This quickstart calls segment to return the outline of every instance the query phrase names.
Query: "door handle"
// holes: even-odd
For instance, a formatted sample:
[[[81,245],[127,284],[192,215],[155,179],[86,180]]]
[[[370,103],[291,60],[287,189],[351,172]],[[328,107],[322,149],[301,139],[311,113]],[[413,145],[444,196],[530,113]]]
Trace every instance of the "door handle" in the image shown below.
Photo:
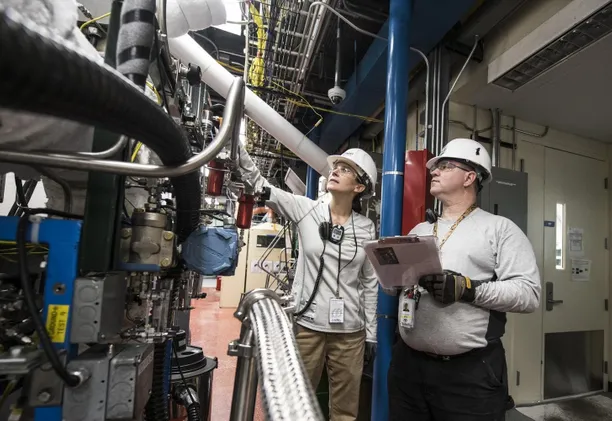
[[[555,304],[562,304],[563,302],[563,300],[559,300],[547,299],[547,303],[550,304],[554,305]]]
[[[555,300],[554,297],[554,284],[551,282],[546,282],[545,286],[546,306],[546,311],[552,311],[554,307],[555,304],[562,304],[564,300]]]

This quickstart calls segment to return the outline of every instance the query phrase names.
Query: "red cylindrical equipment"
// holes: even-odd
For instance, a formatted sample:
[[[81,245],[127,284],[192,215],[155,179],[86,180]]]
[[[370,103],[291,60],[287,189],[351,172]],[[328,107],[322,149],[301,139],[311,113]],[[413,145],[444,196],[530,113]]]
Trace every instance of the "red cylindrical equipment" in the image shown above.
[[[416,151],[407,151],[404,173],[404,190],[403,203],[402,234],[406,235],[418,224],[425,221],[425,211],[429,208],[433,208],[434,201],[432,196],[429,192],[431,181],[431,175],[426,166],[427,161],[434,156],[427,150],[420,150]]]
[[[255,199],[254,195],[241,194],[243,195],[239,199],[239,205],[236,220],[236,226],[242,229],[246,229],[250,228],[252,220]]]
[[[224,178],[223,163],[214,160],[209,162],[208,167],[208,174],[206,194],[210,196],[220,196],[222,193]]]

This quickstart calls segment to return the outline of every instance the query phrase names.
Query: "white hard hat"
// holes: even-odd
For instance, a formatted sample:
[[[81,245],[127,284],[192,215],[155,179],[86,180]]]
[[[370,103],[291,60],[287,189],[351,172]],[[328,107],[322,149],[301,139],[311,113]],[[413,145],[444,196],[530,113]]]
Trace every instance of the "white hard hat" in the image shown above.
[[[474,168],[481,178],[481,183],[492,181],[491,164],[491,159],[489,154],[485,148],[478,142],[474,140],[465,138],[458,138],[452,140],[446,145],[438,156],[431,159],[427,162],[426,167],[430,170],[434,167],[437,162],[443,159],[449,159],[463,161]]]
[[[341,155],[332,155],[328,156],[327,161],[330,168],[332,168],[336,162],[345,162],[356,170],[359,176],[366,184],[366,189],[362,197],[366,199],[374,196],[377,179],[377,170],[376,165],[373,159],[365,150],[358,148],[352,148],[347,150]]]

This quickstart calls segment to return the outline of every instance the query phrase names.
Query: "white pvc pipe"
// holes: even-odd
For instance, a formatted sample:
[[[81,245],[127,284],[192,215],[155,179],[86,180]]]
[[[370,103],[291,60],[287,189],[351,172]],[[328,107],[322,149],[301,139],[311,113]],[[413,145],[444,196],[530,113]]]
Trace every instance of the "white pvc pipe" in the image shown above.
[[[289,149],[296,155],[320,174],[325,175],[329,174],[329,168],[326,160],[328,155],[314,143],[249,89],[245,91],[245,113],[272,136]],[[169,44],[171,53],[185,63],[195,64],[201,68],[202,76],[202,81],[223,97],[227,97],[234,76],[225,69],[194,40],[188,34],[177,38],[169,38]]]

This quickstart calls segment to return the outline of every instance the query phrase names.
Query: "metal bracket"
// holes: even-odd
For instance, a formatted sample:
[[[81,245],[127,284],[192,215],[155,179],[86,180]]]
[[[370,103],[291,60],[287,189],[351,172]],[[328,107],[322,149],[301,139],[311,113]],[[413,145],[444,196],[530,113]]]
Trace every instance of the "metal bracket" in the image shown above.
[[[252,358],[255,354],[253,346],[240,343],[238,339],[230,342],[228,346],[228,356],[239,357]]]

